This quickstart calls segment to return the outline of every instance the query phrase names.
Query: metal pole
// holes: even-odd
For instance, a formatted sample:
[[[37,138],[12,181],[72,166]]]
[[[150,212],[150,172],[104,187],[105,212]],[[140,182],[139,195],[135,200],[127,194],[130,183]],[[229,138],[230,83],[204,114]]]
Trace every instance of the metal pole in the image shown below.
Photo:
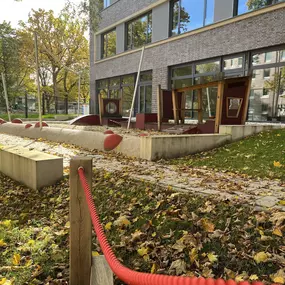
[[[11,122],[11,117],[9,107],[8,96],[6,84],[5,77],[4,73],[2,73],[2,79],[4,91],[4,93],[6,104],[7,112],[9,121]]]
[[[127,129],[129,129],[131,121],[132,113],[132,112],[134,108],[135,101],[138,85],[140,77],[141,67],[142,66],[143,58],[144,54],[145,46],[143,46],[140,60],[138,71],[135,87],[132,103],[129,115],[129,117]]]
[[[79,118],[80,115],[80,101],[81,85],[81,75],[82,74],[78,73],[78,100],[77,105],[78,103],[77,110],[77,114]]]
[[[25,117],[28,118],[28,95],[26,91],[25,96]]]
[[[36,69],[37,77],[36,75],[37,82],[37,86],[38,104],[38,109],[39,115],[40,129],[42,129],[42,120],[41,105],[40,88],[39,70],[38,50],[38,48],[37,35],[35,31],[34,33],[35,49]]]

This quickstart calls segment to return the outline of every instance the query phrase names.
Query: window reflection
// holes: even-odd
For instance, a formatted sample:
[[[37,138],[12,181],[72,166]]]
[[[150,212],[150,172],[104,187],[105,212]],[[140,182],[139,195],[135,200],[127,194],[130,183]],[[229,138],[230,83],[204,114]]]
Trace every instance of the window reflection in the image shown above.
[[[149,13],[145,15],[132,21],[127,24],[127,49],[139,48],[140,47],[146,44],[151,43],[152,39],[152,13]]]
[[[113,31],[103,34],[102,38],[103,42],[102,58],[106,58],[112,56],[116,54],[116,30],[113,30]]]
[[[224,61],[224,70],[229,70],[233,69],[242,68],[243,66],[243,57],[234,57],[236,58],[226,59]]]
[[[239,15],[244,14],[244,13],[259,9],[265,7],[269,5],[274,4],[278,1],[275,0],[237,0],[237,8],[238,6],[237,13]]]
[[[214,11],[214,0],[173,0],[171,3],[171,12],[172,16],[171,21],[171,30],[173,35],[181,34],[204,26],[213,23]]]

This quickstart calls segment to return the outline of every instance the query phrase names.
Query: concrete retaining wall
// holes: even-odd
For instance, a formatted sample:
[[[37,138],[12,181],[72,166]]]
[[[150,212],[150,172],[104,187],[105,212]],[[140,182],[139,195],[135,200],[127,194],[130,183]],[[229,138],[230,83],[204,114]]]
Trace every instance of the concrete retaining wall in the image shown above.
[[[24,184],[33,189],[39,189],[46,186],[52,186],[63,177],[63,158],[59,157],[33,150],[31,151],[22,147],[2,147],[0,151],[0,171],[6,175],[19,182]]]
[[[93,150],[97,150],[104,151],[104,140],[106,136],[101,132],[89,131],[77,130],[58,128],[53,128],[49,127],[41,129],[32,127],[27,129],[26,130],[24,125],[20,124],[14,124],[8,123],[0,125],[0,132],[12,135],[23,137],[28,137],[34,139],[42,138],[48,140],[63,143],[72,144],[86,149]],[[113,151],[117,152],[122,153],[129,156],[140,157],[140,137],[130,136],[124,135],[123,140],[119,146]]]
[[[279,129],[285,127],[285,126],[279,125],[242,125],[244,126],[236,125],[221,125],[219,129],[219,133],[223,135],[231,135],[232,139],[232,141],[236,141],[255,134],[265,131],[275,129]]]
[[[281,128],[281,125],[248,125],[244,126],[220,126],[220,134],[188,135],[176,135],[139,137],[137,136],[123,135],[123,141],[112,151],[129,156],[150,160],[155,160],[163,158],[167,159],[172,158],[180,157],[205,151],[218,147],[232,141],[239,140],[243,138],[263,131],[277,128]],[[37,139],[38,138],[43,138],[47,140],[75,145],[87,149],[104,151],[104,139],[107,137],[101,132],[78,130],[50,127],[41,129],[33,128],[25,129],[25,125],[17,124],[7,123],[0,126],[0,132],[12,135]]]
[[[173,158],[180,157],[201,152],[215,148],[225,144],[231,141],[231,135],[209,134],[204,135],[194,135],[172,136],[162,136],[142,137],[141,148],[141,158],[149,160],[155,160],[163,158]]]

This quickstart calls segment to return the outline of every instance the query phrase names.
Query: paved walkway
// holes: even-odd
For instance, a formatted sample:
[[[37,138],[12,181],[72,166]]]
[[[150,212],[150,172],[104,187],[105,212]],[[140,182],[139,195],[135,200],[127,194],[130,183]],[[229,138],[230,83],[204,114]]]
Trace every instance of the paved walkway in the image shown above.
[[[128,174],[134,178],[153,182],[159,185],[173,188],[173,190],[190,192],[208,195],[218,195],[226,199],[239,199],[247,203],[255,205],[259,208],[262,207],[274,207],[279,208],[285,211],[285,207],[278,205],[280,200],[285,200],[285,183],[275,180],[253,179],[235,174],[219,172],[203,169],[194,169],[186,167],[167,165],[146,161],[141,161],[124,157],[117,154],[85,151],[68,145],[51,142],[40,141],[12,136],[4,134],[0,134],[0,144],[7,146],[12,145],[24,146],[30,149],[34,149],[63,157],[64,161],[65,172],[68,172],[69,162],[71,157],[80,155],[85,156],[92,156],[94,167],[100,169],[102,168],[111,172],[116,171],[120,171],[123,175]]]

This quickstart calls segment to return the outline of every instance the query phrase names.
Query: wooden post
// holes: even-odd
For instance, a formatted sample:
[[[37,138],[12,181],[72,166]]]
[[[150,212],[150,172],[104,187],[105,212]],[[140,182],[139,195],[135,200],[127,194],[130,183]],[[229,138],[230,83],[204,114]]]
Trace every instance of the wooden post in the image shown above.
[[[185,122],[185,117],[186,101],[186,93],[184,92],[182,92],[181,105],[181,123],[184,124]]]
[[[78,173],[78,168],[83,167],[90,188],[92,188],[92,158],[75,157],[71,159],[70,168],[70,285],[90,285],[92,253],[91,246],[92,231],[91,220],[84,192],[82,188]]]
[[[102,255],[94,257],[93,256],[92,273],[90,285],[112,285],[114,284],[113,277],[113,273],[106,260],[104,256]]]
[[[198,90],[198,123],[203,123],[203,113],[202,98],[202,89],[198,89],[197,92]]]
[[[162,115],[162,104],[161,100],[162,98],[161,94],[162,90],[161,89],[161,85],[158,85],[157,92],[157,115],[158,127],[158,131],[161,131]]]
[[[218,83],[218,91],[217,98],[216,111],[215,128],[215,133],[219,133],[219,127],[221,123],[222,112],[223,106],[223,101],[224,85],[224,81],[222,81]]]
[[[175,124],[179,124],[178,107],[177,93],[174,89],[172,92],[173,111],[174,117],[174,122]]]
[[[244,101],[243,114],[242,112],[241,124],[244,125],[246,121],[248,109],[250,93],[251,93],[251,85],[252,79],[250,76],[247,81],[247,89]]]

